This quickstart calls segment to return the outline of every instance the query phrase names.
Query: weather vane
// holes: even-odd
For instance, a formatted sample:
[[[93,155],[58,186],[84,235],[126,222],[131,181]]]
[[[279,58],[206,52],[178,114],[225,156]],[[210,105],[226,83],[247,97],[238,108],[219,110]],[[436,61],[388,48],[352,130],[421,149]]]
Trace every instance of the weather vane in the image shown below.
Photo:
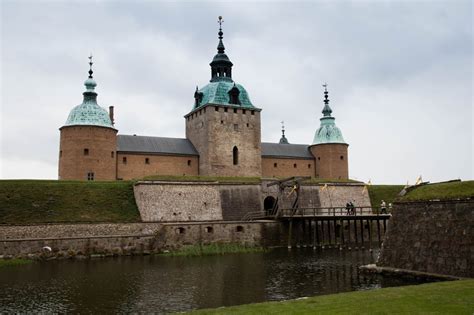
[[[218,16],[218,22],[220,26],[220,30],[222,26],[222,24],[224,21],[222,16]]]
[[[327,87],[328,85],[329,84],[325,83],[322,85],[325,89],[325,91],[327,91]]]

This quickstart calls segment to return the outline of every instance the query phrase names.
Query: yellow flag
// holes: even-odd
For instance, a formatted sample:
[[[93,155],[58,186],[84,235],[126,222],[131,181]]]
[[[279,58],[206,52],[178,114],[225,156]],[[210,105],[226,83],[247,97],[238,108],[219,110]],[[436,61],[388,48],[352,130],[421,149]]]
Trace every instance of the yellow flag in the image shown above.
[[[422,183],[423,181],[422,180],[422,176],[420,175],[417,179],[415,183],[415,185],[418,185]]]

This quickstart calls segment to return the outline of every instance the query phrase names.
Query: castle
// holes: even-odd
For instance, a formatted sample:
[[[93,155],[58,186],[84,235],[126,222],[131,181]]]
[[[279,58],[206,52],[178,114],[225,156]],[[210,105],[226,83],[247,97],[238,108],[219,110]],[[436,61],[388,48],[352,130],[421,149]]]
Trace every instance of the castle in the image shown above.
[[[217,53],[211,62],[211,79],[209,83],[194,93],[194,105],[191,111],[184,116],[186,123],[186,138],[171,138],[148,136],[120,135],[114,125],[114,108],[110,106],[108,112],[97,104],[96,82],[93,78],[92,61],[90,56],[89,78],[84,83],[86,90],[83,94],[83,102],[72,109],[65,124],[60,129],[59,168],[59,180],[120,180],[137,179],[152,175],[248,176],[271,177],[308,176],[325,179],[348,179],[348,145],[344,140],[341,132],[335,124],[335,118],[331,116],[332,111],[329,105],[328,93],[325,85],[323,115],[320,126],[315,133],[313,143],[309,145],[299,144],[290,144],[283,133],[279,143],[269,143],[261,142],[261,109],[253,105],[245,88],[233,80],[232,73],[233,64],[225,52],[223,41],[222,20],[219,16],[219,25]]]

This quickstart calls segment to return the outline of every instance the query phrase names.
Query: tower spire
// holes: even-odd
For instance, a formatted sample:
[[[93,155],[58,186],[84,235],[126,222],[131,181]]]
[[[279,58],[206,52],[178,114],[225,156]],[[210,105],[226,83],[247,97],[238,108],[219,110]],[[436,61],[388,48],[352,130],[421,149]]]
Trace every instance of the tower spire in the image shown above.
[[[322,111],[324,117],[331,117],[332,110],[329,105],[328,91],[327,88],[328,84],[326,83],[325,82],[322,86],[325,88],[324,95],[324,103],[325,105]]]
[[[89,78],[91,79],[93,78],[92,74],[93,76],[92,64],[93,66],[92,57],[93,59],[92,52],[88,58],[89,58],[89,64],[90,68],[88,74],[89,72]]]
[[[218,18],[219,29],[218,36],[219,42],[217,48],[217,53],[210,64],[211,68],[211,82],[222,81],[228,81],[232,82],[232,68],[233,64],[225,53],[225,48],[223,42],[223,37],[222,24],[224,21],[221,15]]]
[[[284,121],[281,121],[282,129],[281,128],[282,134],[282,136],[279,142],[281,144],[289,144],[289,143],[286,137],[285,136],[285,130]]]

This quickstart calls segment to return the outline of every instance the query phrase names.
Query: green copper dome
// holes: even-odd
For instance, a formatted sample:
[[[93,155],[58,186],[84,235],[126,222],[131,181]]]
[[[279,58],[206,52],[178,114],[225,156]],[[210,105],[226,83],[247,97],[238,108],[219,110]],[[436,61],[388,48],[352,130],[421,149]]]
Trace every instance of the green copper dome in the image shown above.
[[[91,77],[85,81],[86,91],[83,93],[84,97],[83,103],[73,108],[70,113],[64,126],[83,125],[89,125],[105,127],[114,128],[108,113],[107,110],[101,107],[97,103],[97,93],[93,90],[97,84]]]
[[[244,108],[255,108],[251,102],[247,92],[243,86],[235,83],[232,80],[228,81],[221,80],[223,81],[211,82],[196,92],[199,94],[199,98],[194,105],[193,110],[203,106],[207,104],[215,104],[233,106],[240,106]],[[235,87],[238,91],[238,99],[240,104],[236,103],[231,103],[231,93],[228,93]]]
[[[320,119],[321,123],[320,127],[317,129],[313,141],[312,145],[331,143],[337,143],[346,144],[343,138],[342,133],[339,128],[335,124],[335,118],[331,116],[332,110],[329,105],[328,93],[327,89],[327,85],[323,85],[325,88],[325,99],[324,101],[325,105],[322,111],[323,115]]]

